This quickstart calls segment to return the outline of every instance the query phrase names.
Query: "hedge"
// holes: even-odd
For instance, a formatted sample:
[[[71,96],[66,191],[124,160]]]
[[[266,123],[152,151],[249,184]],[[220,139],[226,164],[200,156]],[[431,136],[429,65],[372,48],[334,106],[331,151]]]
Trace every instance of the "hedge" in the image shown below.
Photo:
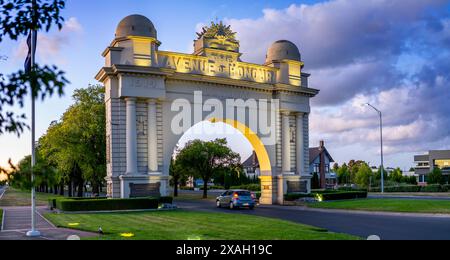
[[[247,185],[233,186],[229,189],[236,190],[234,189],[239,189],[251,191],[261,191],[261,185],[259,184],[245,184]]]
[[[165,196],[167,197],[160,197],[159,199],[159,203],[162,204],[173,204],[173,197]]]
[[[449,186],[447,185],[441,185],[435,184],[437,185],[418,186],[412,185],[385,187],[384,191],[387,192],[448,192],[449,190]],[[381,192],[381,188],[373,188],[372,187],[371,192]]]
[[[343,200],[356,199],[367,198],[368,194],[367,192],[361,191],[353,191],[351,192],[342,192],[330,193],[316,194],[316,198],[320,201],[324,201]]]
[[[135,199],[89,199],[83,200],[61,199],[56,199],[56,208],[63,211],[73,212],[74,211],[103,211],[126,210],[151,209],[157,209],[159,205],[159,198],[137,198]]]
[[[316,195],[312,194],[308,194],[294,193],[290,193],[285,195],[284,196],[284,200],[287,201],[294,201],[303,198],[312,198]]]

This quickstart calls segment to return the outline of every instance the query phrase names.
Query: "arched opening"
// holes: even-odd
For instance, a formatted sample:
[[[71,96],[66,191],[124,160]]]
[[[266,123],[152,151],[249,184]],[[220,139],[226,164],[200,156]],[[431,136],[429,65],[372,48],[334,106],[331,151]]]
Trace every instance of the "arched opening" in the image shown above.
[[[182,148],[190,141],[198,139],[204,141],[210,141],[219,138],[226,138],[229,146],[233,151],[239,153],[241,156],[242,163],[255,154],[259,163],[259,182],[261,186],[261,191],[260,204],[272,204],[272,167],[268,153],[263,143],[256,133],[252,131],[249,127],[235,120],[212,118],[207,121],[203,121],[193,126],[182,136],[178,142],[177,147]]]

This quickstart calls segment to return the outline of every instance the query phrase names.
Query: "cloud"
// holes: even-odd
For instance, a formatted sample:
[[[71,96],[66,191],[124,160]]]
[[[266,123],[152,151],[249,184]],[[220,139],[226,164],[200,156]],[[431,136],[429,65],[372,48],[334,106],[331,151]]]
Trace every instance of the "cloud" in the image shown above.
[[[415,1],[403,0],[336,0],[319,3],[292,5],[284,9],[264,9],[261,17],[254,19],[224,19],[238,33],[244,60],[263,64],[266,51],[273,41],[284,39],[291,40],[299,46],[305,65],[306,71],[311,73],[310,86],[321,90],[320,94],[312,100],[311,129],[312,144],[323,138],[336,147],[359,145],[372,154],[380,153],[376,145],[379,141],[379,132],[377,114],[368,108],[360,105],[369,102],[384,111],[385,134],[385,149],[388,154],[426,151],[430,149],[450,148],[450,107],[448,103],[450,99],[450,77],[450,21],[448,0],[419,0]],[[358,154],[348,155],[357,158]]]
[[[47,61],[51,61],[66,62],[61,54],[64,47],[69,46],[75,37],[76,37],[83,33],[83,29],[82,26],[74,16],[65,21],[64,25],[61,31],[56,32],[52,32],[48,34],[42,33],[38,34],[37,44],[38,42],[37,55],[38,59]],[[26,43],[26,39],[22,39],[14,53],[13,58],[20,61],[24,60],[28,52],[28,48]]]

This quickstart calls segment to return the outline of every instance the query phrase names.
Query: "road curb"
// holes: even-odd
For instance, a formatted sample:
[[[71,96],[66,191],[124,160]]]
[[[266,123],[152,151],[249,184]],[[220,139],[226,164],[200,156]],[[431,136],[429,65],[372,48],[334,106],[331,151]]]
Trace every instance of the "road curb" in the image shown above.
[[[354,210],[332,209],[321,209],[315,208],[301,207],[302,210],[309,211],[317,212],[332,213],[340,213],[355,214],[368,215],[389,216],[393,216],[414,217],[422,217],[443,218],[450,218],[450,214],[428,213],[418,213],[396,212],[392,212],[374,211]]]

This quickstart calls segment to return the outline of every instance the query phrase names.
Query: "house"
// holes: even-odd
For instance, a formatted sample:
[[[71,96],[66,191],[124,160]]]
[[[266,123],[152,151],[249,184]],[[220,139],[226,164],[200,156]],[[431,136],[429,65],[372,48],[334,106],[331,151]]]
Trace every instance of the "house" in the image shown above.
[[[256,152],[253,152],[252,156],[249,157],[243,164],[244,171],[248,178],[255,179],[259,177],[260,175],[260,166],[259,161],[257,157]]]
[[[309,156],[310,160],[309,162],[310,168],[310,172],[312,175],[317,174],[319,178],[320,186],[323,190],[328,187],[333,187],[337,185],[337,174],[332,172],[330,166],[334,161],[327,149],[325,147],[325,141],[320,141],[319,147],[309,148]]]
[[[441,169],[443,175],[447,183],[449,183],[450,169],[450,150],[433,150],[428,152],[428,154],[422,155],[418,155],[414,156],[414,160],[416,165],[415,170],[415,174],[419,176],[419,184],[427,184],[427,175],[435,169],[433,168],[437,168]]]

